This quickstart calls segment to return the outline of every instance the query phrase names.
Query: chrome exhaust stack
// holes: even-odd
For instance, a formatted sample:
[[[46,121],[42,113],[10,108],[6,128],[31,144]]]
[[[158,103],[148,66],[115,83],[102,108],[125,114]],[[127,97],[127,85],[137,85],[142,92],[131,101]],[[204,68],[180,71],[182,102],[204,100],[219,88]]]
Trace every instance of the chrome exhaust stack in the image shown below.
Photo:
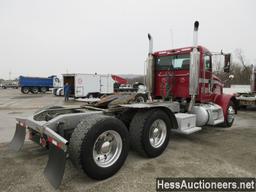
[[[147,67],[146,65],[146,84],[147,90],[149,95],[148,96],[149,100],[152,100],[152,97],[151,97],[153,93],[154,85],[154,59],[152,54],[153,52],[153,39],[149,33],[148,35],[149,42],[149,46],[148,57],[146,63]]]
[[[199,73],[200,53],[197,48],[198,44],[198,34],[199,22],[197,21],[195,21],[194,25],[193,44],[193,49],[191,53],[190,54],[190,60],[189,79],[189,94],[191,95],[191,99],[189,104],[188,111],[190,112],[195,103],[195,99],[197,94],[198,94],[199,74]]]
[[[195,20],[194,25],[193,40],[193,46],[196,47],[197,47],[198,43],[198,35],[199,23],[200,22],[196,21]]]
[[[153,39],[151,35],[151,34],[148,33],[149,45],[149,49],[148,54],[152,54],[153,52]]]

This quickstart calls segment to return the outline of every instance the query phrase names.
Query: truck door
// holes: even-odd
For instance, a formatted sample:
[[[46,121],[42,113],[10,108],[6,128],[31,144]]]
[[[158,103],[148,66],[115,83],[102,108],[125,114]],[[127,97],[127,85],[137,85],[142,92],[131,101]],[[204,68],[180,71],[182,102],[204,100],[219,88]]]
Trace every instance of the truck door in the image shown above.
[[[63,86],[61,84],[61,83],[60,79],[57,77],[53,77],[53,87],[56,88]]]
[[[73,75],[63,75],[63,87],[67,82],[70,86],[70,96],[73,97],[75,96],[75,90],[74,92],[75,88],[75,76]]]
[[[210,53],[206,53],[204,54],[203,55],[203,72],[202,70],[200,81],[199,81],[201,85],[200,87],[201,99],[203,101],[209,101],[211,98],[211,87],[213,82],[212,75],[212,61]]]
[[[92,93],[98,93],[100,89],[99,82],[100,80],[99,75],[93,74],[78,74],[76,77],[76,97],[85,97]]]
[[[100,93],[104,93],[102,94],[109,93],[113,93],[114,91],[114,82],[111,76],[112,75],[101,75],[100,80]]]
[[[86,80],[84,76],[80,74],[77,74],[75,78],[75,97],[84,97],[85,95],[84,91],[85,92],[84,84],[86,83]]]

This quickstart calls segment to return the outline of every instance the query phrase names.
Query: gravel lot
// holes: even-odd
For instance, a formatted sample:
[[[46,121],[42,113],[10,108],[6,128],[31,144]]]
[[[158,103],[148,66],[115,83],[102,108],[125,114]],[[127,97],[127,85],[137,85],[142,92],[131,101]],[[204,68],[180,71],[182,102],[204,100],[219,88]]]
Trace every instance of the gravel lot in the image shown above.
[[[181,177],[185,176],[192,177],[236,177],[241,176],[256,177],[256,167],[255,163],[256,157],[256,107],[251,109],[240,111],[232,128],[228,129],[213,127],[206,127],[200,132],[187,136],[172,134],[167,150],[159,157],[152,159],[146,159],[131,151],[122,169],[115,176],[103,181],[95,181],[89,178],[75,169],[69,160],[67,163],[64,178],[58,191],[113,191],[155,191],[155,177]],[[63,98],[55,97],[50,94],[40,95],[22,95],[19,90],[0,90],[0,165],[1,169],[0,180],[0,191],[15,191],[19,192],[40,191],[55,191],[53,188],[43,176],[43,171],[47,161],[47,151],[27,140],[22,151],[17,153],[9,151],[8,144],[15,130],[15,116],[26,116],[33,113],[37,109],[46,105],[63,105]],[[67,105],[79,105],[80,103],[71,102]]]

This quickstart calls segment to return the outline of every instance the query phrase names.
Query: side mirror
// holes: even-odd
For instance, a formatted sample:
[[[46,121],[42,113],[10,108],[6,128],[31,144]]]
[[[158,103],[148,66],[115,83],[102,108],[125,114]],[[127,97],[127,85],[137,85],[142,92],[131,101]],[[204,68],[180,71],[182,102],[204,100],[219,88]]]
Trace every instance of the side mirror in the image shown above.
[[[228,73],[229,72],[230,72],[231,58],[231,54],[224,54],[224,72]]]

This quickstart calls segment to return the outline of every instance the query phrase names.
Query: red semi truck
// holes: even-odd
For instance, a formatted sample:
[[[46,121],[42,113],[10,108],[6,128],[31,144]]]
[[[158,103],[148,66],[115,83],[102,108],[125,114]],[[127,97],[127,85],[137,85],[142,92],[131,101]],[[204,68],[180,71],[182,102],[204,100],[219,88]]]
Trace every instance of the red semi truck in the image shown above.
[[[113,107],[109,107],[102,108],[98,107],[84,106],[77,108],[66,108],[59,106],[44,108],[28,118],[17,118],[16,131],[10,147],[15,150],[20,150],[24,142],[26,131],[29,133],[30,139],[44,147],[49,148],[49,158],[44,173],[52,185],[57,188],[61,183],[65,168],[66,159],[70,159],[77,168],[83,170],[89,177],[100,180],[110,177],[118,171],[122,166],[126,159],[130,145],[133,150],[146,157],[158,157],[166,148],[170,138],[170,132],[173,131],[183,134],[190,134],[200,130],[206,125],[231,127],[235,119],[236,101],[235,96],[223,94],[222,89],[223,85],[219,78],[213,75],[212,70],[212,56],[211,52],[202,46],[197,46],[197,35],[199,23],[195,21],[194,26],[194,42],[193,46],[184,48],[153,52],[153,40],[149,34],[149,50],[147,62],[147,71],[146,78],[149,100],[145,103],[119,104]],[[225,55],[225,71],[228,71],[230,66],[230,54]]]

